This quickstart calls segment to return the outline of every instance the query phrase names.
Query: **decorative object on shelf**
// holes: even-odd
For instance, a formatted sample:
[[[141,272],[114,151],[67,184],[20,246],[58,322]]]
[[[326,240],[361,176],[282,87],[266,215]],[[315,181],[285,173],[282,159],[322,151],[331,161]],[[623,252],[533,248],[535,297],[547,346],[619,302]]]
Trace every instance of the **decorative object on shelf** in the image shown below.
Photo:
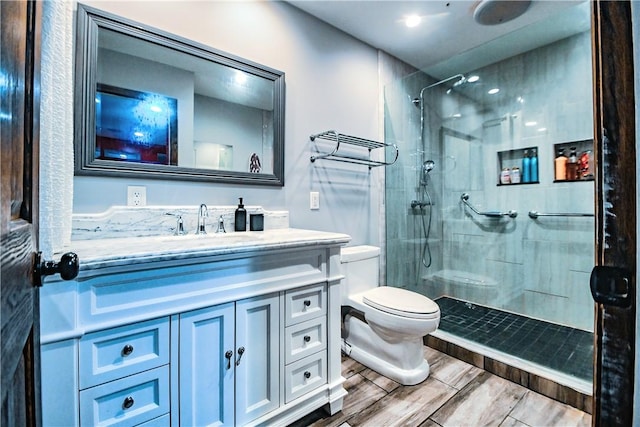
[[[252,173],[260,173],[260,172],[262,168],[261,164],[260,159],[257,153],[252,153],[250,157],[249,168],[249,172]]]
[[[317,139],[329,141],[335,143],[335,146],[331,152],[323,154],[314,155],[309,158],[312,163],[320,159],[324,159],[364,165],[368,166],[369,168],[381,166],[388,166],[394,164],[397,160],[399,152],[396,144],[388,144],[348,135],[340,134],[334,130],[330,130],[316,134],[310,136],[310,140],[314,141]],[[368,149],[369,155],[373,149],[391,147],[396,151],[392,161],[379,161],[363,157],[359,157],[349,154],[340,153],[341,144],[360,147]]]

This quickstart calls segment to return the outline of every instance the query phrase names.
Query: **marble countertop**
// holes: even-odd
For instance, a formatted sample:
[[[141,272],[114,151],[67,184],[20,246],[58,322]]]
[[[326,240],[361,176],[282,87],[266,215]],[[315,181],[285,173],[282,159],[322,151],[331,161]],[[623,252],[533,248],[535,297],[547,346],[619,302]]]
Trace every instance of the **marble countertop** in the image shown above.
[[[287,228],[263,231],[233,232],[234,233],[197,235],[193,234],[181,236],[168,235],[164,236],[77,240],[72,242],[65,252],[76,252],[80,261],[80,272],[109,267],[127,266],[139,264],[233,254],[252,253],[277,249],[314,247],[347,244],[352,238],[346,234]]]

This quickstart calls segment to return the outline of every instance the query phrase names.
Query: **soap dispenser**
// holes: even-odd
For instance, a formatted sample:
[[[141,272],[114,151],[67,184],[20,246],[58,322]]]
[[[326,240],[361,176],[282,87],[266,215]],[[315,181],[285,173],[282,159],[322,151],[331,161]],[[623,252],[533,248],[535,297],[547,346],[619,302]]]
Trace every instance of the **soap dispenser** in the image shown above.
[[[237,232],[242,231],[246,231],[246,211],[243,202],[243,198],[239,198],[239,204],[235,212],[235,231]]]

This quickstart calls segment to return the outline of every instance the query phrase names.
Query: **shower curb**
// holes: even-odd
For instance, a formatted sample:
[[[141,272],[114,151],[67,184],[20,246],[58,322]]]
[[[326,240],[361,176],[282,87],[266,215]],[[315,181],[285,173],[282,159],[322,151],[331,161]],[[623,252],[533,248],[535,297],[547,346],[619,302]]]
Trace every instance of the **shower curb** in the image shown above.
[[[425,345],[439,351],[522,386],[533,391],[592,415],[592,396],[527,371],[470,350],[452,342],[428,334],[423,340]]]

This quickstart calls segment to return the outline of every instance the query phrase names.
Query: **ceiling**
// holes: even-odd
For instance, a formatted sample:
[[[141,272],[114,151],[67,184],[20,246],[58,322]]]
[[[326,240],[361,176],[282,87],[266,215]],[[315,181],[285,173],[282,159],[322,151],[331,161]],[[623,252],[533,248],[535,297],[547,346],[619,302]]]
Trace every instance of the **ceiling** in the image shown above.
[[[494,25],[482,25],[473,20],[474,11],[480,3],[486,3],[490,0],[451,0],[447,1],[435,0],[412,1],[372,0],[345,1],[335,0],[287,0],[293,5],[368,44],[380,49],[437,78],[445,78],[454,74],[467,72],[586,30],[590,29],[590,10],[588,1],[550,0],[538,1],[534,0],[524,14],[510,21]],[[412,28],[405,26],[403,18],[411,14],[419,15],[423,19],[419,26]]]

